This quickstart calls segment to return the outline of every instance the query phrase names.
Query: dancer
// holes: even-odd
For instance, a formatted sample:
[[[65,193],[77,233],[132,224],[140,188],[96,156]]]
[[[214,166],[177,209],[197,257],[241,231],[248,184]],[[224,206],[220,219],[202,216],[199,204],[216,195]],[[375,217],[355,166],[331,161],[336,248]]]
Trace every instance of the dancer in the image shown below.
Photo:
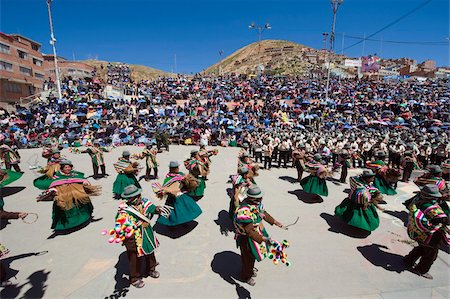
[[[262,222],[264,220],[270,224],[281,228],[284,226],[272,217],[262,206],[262,192],[258,186],[251,186],[247,191],[246,198],[239,206],[234,215],[234,223],[236,235],[235,238],[241,253],[242,268],[241,273],[241,280],[252,286],[256,285],[254,268],[255,260],[259,262],[263,260],[268,255],[270,238]]]
[[[382,196],[378,190],[372,185],[374,180],[375,174],[372,170],[364,170],[360,176],[351,177],[350,182],[351,191],[348,197],[342,201],[342,203],[335,208],[335,215],[340,218],[349,225],[370,232],[378,228],[380,220],[376,210],[377,202],[382,201]]]
[[[101,194],[101,187],[91,185],[81,172],[74,171],[72,162],[68,160],[63,160],[59,162],[60,169],[54,172],[53,177],[48,177],[46,174],[34,180],[34,186],[45,191],[38,197],[38,201],[53,201],[52,222],[51,228],[57,231],[67,230],[78,226],[85,223],[92,218],[93,206],[89,196],[97,196]]]
[[[100,178],[99,173],[99,166],[100,168],[102,173],[101,177],[107,176],[106,172],[106,168],[104,160],[104,152],[109,152],[109,149],[100,146],[100,141],[98,140],[94,140],[93,147],[89,147],[85,150],[84,151],[80,151],[77,149],[74,150],[75,153],[88,153],[91,157],[92,161],[93,173],[94,171],[93,177],[94,179],[98,179]]]
[[[156,157],[158,151],[155,146],[150,143],[146,144],[146,149],[143,150],[141,154],[136,154],[132,156],[135,159],[145,159],[146,167],[145,181],[149,181],[151,178],[151,170],[153,169],[154,174],[153,179],[158,179],[158,165]]]
[[[207,172],[207,166],[201,160],[198,150],[195,149],[191,151],[191,157],[184,161],[184,165],[191,175],[198,180],[198,186],[192,191],[188,193],[193,199],[197,201],[201,199],[204,195],[204,191],[206,187],[206,183],[205,183]]]
[[[408,208],[410,213],[407,229],[409,237],[418,242],[419,246],[415,247],[409,254],[404,257],[404,263],[414,273],[428,279],[433,279],[433,276],[428,273],[438,254],[439,248],[442,243],[449,243],[446,237],[446,230],[449,223],[449,217],[438,203],[438,199],[442,198],[442,194],[439,191],[437,185],[425,185],[420,192],[419,197],[416,197],[410,204]],[[419,263],[415,266],[415,262],[420,259]]]
[[[136,162],[130,162],[130,152],[126,150],[122,152],[122,157],[118,159],[118,162],[114,163],[114,167],[118,174],[113,184],[113,194],[115,199],[120,199],[120,196],[123,192],[125,188],[130,185],[134,185],[140,189],[141,187],[136,177],[139,171],[139,164]]]
[[[159,198],[163,198],[165,201],[165,205],[173,207],[173,211],[171,213],[169,218],[161,217],[158,218],[157,223],[171,227],[187,223],[197,218],[202,213],[201,209],[195,201],[187,194],[196,188],[199,182],[191,175],[184,176],[184,174],[179,171],[179,163],[176,161],[171,161],[169,165],[169,172],[165,177],[163,185],[157,184],[159,183],[152,184],[153,190]]]
[[[328,196],[328,190],[325,178],[328,174],[328,170],[327,170],[326,166],[321,163],[322,158],[320,154],[315,154],[312,161],[310,161],[305,165],[310,175],[302,179],[300,183],[302,187],[305,192],[324,196]]]
[[[245,197],[247,191],[249,187],[256,184],[254,179],[248,168],[242,167],[237,175],[231,175],[231,180],[233,188],[232,189],[232,195],[230,200],[230,204],[229,211],[230,218],[233,218],[236,210],[239,206],[241,202]]]
[[[373,170],[376,175],[373,184],[382,194],[389,195],[393,195],[397,194],[397,193],[392,185],[396,183],[400,177],[400,173],[396,170],[392,168],[389,168],[383,160],[384,160],[386,156],[384,152],[379,151],[374,154],[376,160],[367,163],[367,168]]]
[[[12,145],[12,140],[8,138],[4,140],[4,145],[3,143],[0,147],[0,156],[2,161],[5,165],[6,169],[11,170],[13,167],[16,172],[21,172],[20,165],[19,167],[20,160],[20,156],[16,147]]]

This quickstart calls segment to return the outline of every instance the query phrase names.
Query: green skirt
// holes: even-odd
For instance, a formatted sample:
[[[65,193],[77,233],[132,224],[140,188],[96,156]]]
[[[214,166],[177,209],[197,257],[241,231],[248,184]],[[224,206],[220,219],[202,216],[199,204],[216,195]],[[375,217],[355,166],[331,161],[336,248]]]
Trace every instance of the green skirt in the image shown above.
[[[4,187],[13,182],[21,178],[23,174],[23,173],[10,170],[6,169],[1,169],[8,174],[5,180],[4,181],[0,183],[0,187]]]
[[[204,196],[204,191],[206,187],[206,185],[204,177],[197,177],[197,178],[199,181],[199,183],[196,189],[195,189],[188,194],[191,196],[196,197],[198,198]]]
[[[370,204],[366,210],[363,209],[361,205],[357,204],[348,198],[345,198],[335,209],[335,215],[340,218],[349,225],[368,231],[374,231],[379,225],[380,221],[376,209],[374,205]]]
[[[168,226],[174,226],[192,221],[199,216],[202,212],[201,208],[198,205],[188,194],[183,194],[175,198],[174,196],[169,196],[165,204],[174,207],[168,219],[167,218],[160,216],[157,221],[157,223]]]
[[[326,180],[322,178],[320,178],[316,176],[309,175],[301,180],[300,183],[303,188],[304,192],[311,193],[324,196],[328,196],[328,189],[326,184]]]
[[[230,147],[236,147],[237,146],[237,142],[235,141],[230,141],[229,144]]]
[[[113,184],[113,194],[119,195],[120,196],[124,191],[125,187],[129,186],[130,185],[134,185],[138,187],[138,188],[142,188],[141,187],[135,175],[131,174],[126,174],[122,173],[117,175],[117,177]]]
[[[374,180],[373,185],[379,190],[381,194],[389,195],[393,195],[397,194],[397,193],[394,188],[393,188],[381,177],[380,177],[377,175]]]
[[[54,201],[53,205],[52,218],[53,219],[51,228],[57,231],[70,229],[78,226],[88,221],[91,217],[94,208],[91,202],[78,206],[74,206],[72,209],[65,211],[58,207]]]

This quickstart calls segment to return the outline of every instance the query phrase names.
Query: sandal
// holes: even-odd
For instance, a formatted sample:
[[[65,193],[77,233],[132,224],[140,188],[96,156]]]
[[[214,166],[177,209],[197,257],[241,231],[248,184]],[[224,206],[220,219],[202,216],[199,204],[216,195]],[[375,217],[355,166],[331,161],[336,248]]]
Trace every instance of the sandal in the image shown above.
[[[149,276],[156,279],[157,278],[159,278],[160,274],[158,271],[154,270],[152,271],[150,271],[148,275]]]
[[[145,283],[140,279],[132,283],[131,284],[131,285],[137,288],[141,288],[145,286]]]

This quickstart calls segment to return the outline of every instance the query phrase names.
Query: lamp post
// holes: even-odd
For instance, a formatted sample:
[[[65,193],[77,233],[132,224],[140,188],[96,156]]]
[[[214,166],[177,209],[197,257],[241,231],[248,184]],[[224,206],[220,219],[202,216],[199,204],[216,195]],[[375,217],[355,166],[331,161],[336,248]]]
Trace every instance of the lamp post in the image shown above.
[[[249,26],[249,29],[254,29],[258,31],[258,61],[257,74],[258,84],[260,84],[261,71],[260,52],[261,46],[261,42],[262,32],[266,30],[270,30],[271,28],[270,24],[268,23],[267,23],[263,26],[256,25],[253,21]]]
[[[54,58],[55,76],[57,87],[58,95],[59,99],[62,99],[62,96],[60,78],[59,71],[57,63],[57,57],[56,48],[55,46],[56,40],[54,36],[51,11],[51,7],[52,0],[46,0],[47,4],[49,20],[50,29],[51,37],[50,44],[52,45]]]
[[[329,83],[331,68],[332,53],[334,48],[335,35],[335,31],[336,17],[339,6],[345,1],[343,0],[331,0],[331,4],[333,13],[333,17],[331,34],[330,39],[330,49],[328,55],[329,55],[327,72],[326,91],[326,99],[328,99],[329,91]]]
[[[223,50],[219,50],[219,54],[220,60],[218,74],[220,77],[222,73],[222,58]]]

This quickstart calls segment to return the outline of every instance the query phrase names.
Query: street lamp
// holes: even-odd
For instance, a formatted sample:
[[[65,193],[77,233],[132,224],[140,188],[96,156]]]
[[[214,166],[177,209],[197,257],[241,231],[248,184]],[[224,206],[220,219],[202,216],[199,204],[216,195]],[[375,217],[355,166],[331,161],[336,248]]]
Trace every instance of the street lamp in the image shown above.
[[[57,57],[56,48],[55,46],[56,40],[54,36],[51,11],[51,7],[52,0],[47,0],[47,5],[48,11],[49,21],[51,36],[50,44],[52,45],[54,58],[55,75],[57,86],[58,95],[59,99],[62,99],[62,95],[61,88],[60,80],[59,71],[57,63]]]
[[[256,25],[253,21],[249,26],[249,29],[253,29],[258,31],[258,61],[257,74],[258,82],[260,85],[261,70],[260,53],[261,45],[261,41],[262,33],[263,31],[272,29],[269,23],[267,23],[263,26]]]
[[[333,17],[331,34],[330,41],[330,50],[328,55],[330,56],[328,60],[327,80],[326,85],[326,99],[328,99],[329,91],[329,85],[330,73],[331,71],[330,66],[332,58],[332,54],[334,47],[335,35],[335,31],[336,17],[339,6],[345,1],[343,0],[330,0],[331,4],[333,13]]]

